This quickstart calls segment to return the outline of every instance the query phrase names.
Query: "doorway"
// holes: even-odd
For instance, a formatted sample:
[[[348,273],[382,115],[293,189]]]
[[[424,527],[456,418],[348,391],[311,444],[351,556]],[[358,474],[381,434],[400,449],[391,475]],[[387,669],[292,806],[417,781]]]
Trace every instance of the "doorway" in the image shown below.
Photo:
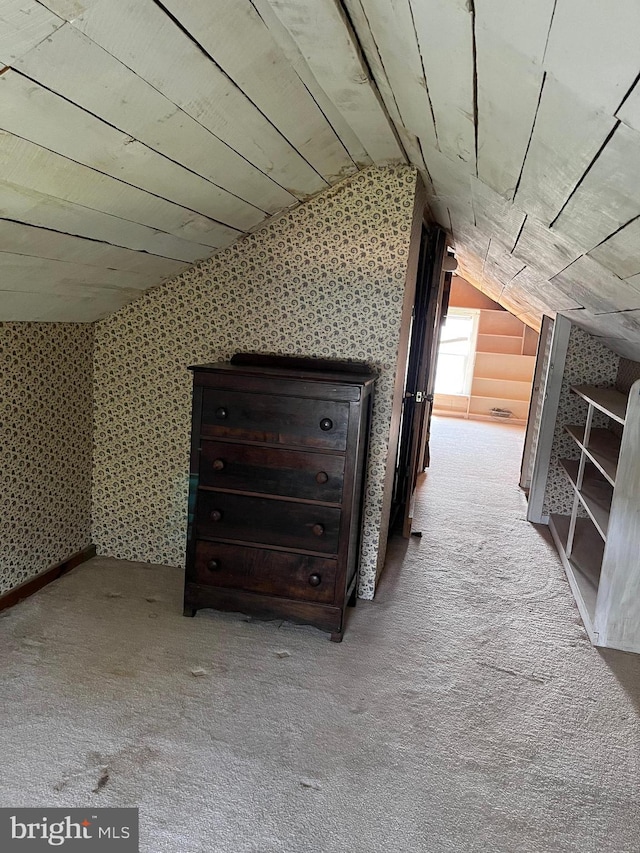
[[[430,423],[432,410],[441,321],[445,313],[451,275],[442,271],[447,242],[445,232],[438,227],[423,223],[422,227],[414,302],[409,340],[409,352],[404,387],[399,440],[392,496],[389,532],[410,536],[412,500],[418,475],[429,462]]]

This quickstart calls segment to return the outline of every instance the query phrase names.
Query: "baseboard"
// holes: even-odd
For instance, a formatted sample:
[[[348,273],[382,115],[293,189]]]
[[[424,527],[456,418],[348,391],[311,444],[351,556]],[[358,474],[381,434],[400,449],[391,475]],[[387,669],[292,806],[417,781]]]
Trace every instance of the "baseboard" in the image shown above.
[[[96,545],[90,545],[47,569],[0,596],[0,611],[13,606],[21,600],[30,596],[45,586],[84,562],[96,556]]]

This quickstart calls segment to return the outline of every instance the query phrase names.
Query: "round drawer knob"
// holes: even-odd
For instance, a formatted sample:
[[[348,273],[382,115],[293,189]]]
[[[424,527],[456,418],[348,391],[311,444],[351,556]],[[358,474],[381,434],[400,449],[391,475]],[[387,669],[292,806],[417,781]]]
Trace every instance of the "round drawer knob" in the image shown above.
[[[319,574],[315,573],[309,576],[309,584],[314,587],[316,587],[320,585],[321,581],[321,577]]]
[[[315,479],[318,484],[325,484],[327,483],[329,478],[327,473],[323,471],[319,471],[316,475]]]
[[[216,418],[221,419],[226,419],[228,416],[228,410],[224,407],[220,407],[216,409],[215,414]]]
[[[323,525],[319,523],[315,523],[312,528],[312,532],[317,536],[322,536],[324,533],[325,529]]]
[[[215,471],[220,471],[224,469],[225,467],[225,461],[222,459],[217,459],[213,460],[212,466]]]
[[[210,519],[214,522],[218,522],[222,520],[223,516],[223,512],[217,509],[214,509],[210,514]]]
[[[220,569],[220,563],[217,559],[212,559],[207,563],[207,567],[209,571],[214,572]]]
[[[333,421],[328,418],[323,418],[320,422],[320,429],[324,431],[330,431],[333,427]]]

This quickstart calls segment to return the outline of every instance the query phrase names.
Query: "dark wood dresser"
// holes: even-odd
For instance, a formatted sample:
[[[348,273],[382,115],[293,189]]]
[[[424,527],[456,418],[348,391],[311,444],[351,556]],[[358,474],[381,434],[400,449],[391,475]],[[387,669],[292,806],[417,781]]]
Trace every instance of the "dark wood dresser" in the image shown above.
[[[239,355],[230,362],[192,367],[194,383],[187,558],[184,603],[184,614],[192,616],[200,607],[238,611],[264,618],[279,618],[310,624],[331,633],[331,640],[342,641],[346,606],[356,599],[368,432],[375,375],[365,366],[310,359]]]

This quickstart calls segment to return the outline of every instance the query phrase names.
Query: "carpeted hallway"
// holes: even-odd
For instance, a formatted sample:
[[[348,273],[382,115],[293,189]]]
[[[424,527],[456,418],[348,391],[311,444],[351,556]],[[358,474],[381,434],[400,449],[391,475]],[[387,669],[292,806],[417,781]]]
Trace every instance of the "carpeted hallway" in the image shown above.
[[[392,542],[386,573],[374,602],[358,602],[341,646],[312,629],[204,611],[193,620],[182,617],[182,571],[96,558],[0,617],[2,743],[0,806],[140,806],[141,848],[146,853],[378,853],[535,853],[634,853],[640,849],[639,760],[640,657],[594,650],[588,643],[557,557],[549,541],[524,520],[525,501],[517,485],[523,430],[510,425],[438,419],[434,422],[431,469],[421,485],[414,528],[424,536]]]

